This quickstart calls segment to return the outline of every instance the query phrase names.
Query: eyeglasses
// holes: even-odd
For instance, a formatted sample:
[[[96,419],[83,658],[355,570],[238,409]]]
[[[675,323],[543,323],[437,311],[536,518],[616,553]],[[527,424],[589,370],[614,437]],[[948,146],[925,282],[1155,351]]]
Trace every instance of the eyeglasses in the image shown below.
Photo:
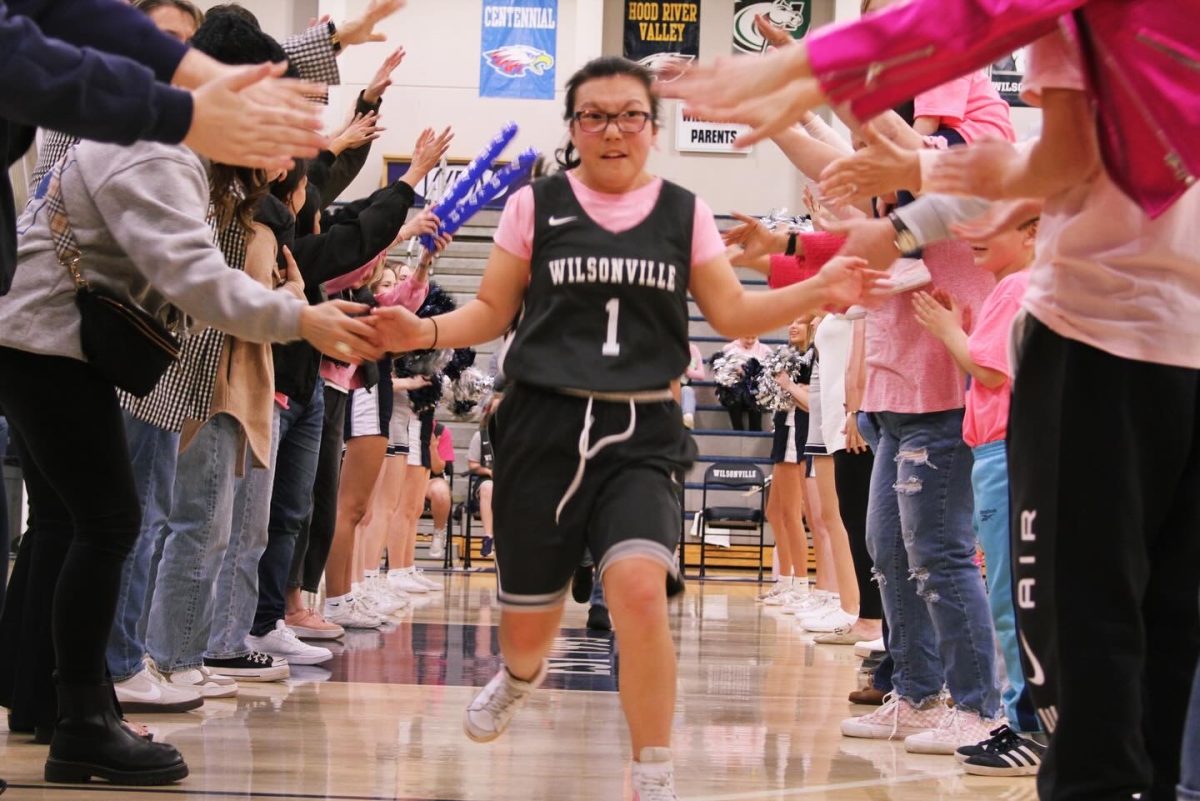
[[[637,133],[642,131],[651,117],[649,112],[635,110],[627,110],[614,115],[597,111],[576,111],[573,116],[582,131],[588,133],[600,133],[606,130],[611,122],[616,122],[618,130],[623,133]]]

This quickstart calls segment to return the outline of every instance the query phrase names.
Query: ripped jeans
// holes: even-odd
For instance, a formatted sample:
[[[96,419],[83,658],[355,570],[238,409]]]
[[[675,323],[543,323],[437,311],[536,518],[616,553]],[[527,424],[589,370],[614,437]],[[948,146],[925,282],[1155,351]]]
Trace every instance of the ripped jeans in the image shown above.
[[[962,409],[927,414],[875,413],[860,415],[860,429],[875,453],[868,508],[867,540],[889,627],[888,649],[895,663],[893,682],[896,693],[918,706],[939,694],[945,685],[957,706],[991,719],[999,715],[1001,698],[996,671],[994,635],[983,578],[974,560],[976,539],[973,528],[972,453],[962,439]]]

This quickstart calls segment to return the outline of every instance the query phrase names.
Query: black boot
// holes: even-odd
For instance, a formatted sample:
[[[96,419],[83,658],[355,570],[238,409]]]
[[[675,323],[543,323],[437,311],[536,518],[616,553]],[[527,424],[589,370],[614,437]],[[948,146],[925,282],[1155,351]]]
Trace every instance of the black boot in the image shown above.
[[[69,783],[87,783],[93,776],[115,783],[131,785],[162,785],[180,780],[188,775],[188,769],[181,755],[172,745],[147,741],[127,729],[114,710],[111,684],[107,683],[91,685],[58,685],[59,719],[52,738],[44,775],[46,782]]]

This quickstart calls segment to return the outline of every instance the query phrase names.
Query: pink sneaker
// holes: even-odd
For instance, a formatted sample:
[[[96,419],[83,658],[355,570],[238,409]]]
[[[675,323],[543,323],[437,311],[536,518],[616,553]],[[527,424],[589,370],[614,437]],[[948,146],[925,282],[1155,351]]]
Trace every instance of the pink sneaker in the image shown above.
[[[868,714],[843,720],[840,727],[844,736],[888,740],[904,738],[940,728],[944,720],[951,712],[940,698],[930,702],[923,708],[917,708],[907,700],[889,692],[880,708]]]
[[[298,637],[319,640],[341,638],[346,633],[342,626],[329,622],[315,610],[306,608],[298,612],[290,613],[285,616],[284,622]]]

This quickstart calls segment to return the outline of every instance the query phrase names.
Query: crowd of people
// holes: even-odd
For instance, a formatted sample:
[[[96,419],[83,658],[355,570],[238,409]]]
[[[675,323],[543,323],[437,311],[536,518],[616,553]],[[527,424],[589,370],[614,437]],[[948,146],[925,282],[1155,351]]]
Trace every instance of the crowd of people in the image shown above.
[[[1036,777],[1045,801],[1200,799],[1200,492],[1200,317],[1195,60],[1183,42],[1197,22],[1169,0],[864,1],[862,20],[796,41],[758,20],[772,53],[698,65],[667,80],[619,56],[592,59],[566,81],[559,169],[508,198],[476,298],[456,309],[431,308],[430,262],[450,243],[433,211],[412,212],[414,188],[448,151],[453,131],[423,130],[406,174],[365,198],[334,206],[365,162],[402,49],[389,54],[334,136],[320,136],[313,104],[338,77],[337,54],[368,40],[404,0],[370,0],[361,15],[276,42],[238,5],[200,11],[187,0],[89,0],[70,23],[40,3],[0,5],[5,77],[42,89],[0,107],[10,160],[44,129],[28,204],[18,217],[6,185],[0,261],[0,403],[30,497],[29,526],[0,601],[0,696],[10,727],[48,745],[46,781],[161,785],[187,777],[184,755],[124,715],[184,711],[333,657],[320,643],[384,621],[442,585],[415,566],[418,519],[430,503],[435,557],[446,553],[454,443],[429,402],[429,376],[398,357],[504,340],[496,387],[467,450],[467,511],[481,516],[484,555],[495,555],[502,667],[466,708],[462,726],[472,741],[495,741],[544,679],[567,593],[592,604],[589,625],[616,631],[635,801],[675,800],[671,732],[677,677],[666,604],[680,592],[681,485],[697,460],[695,387],[707,374],[687,330],[689,297],[728,344],[724,358],[759,361],[774,386],[771,519],[778,579],[758,600],[793,616],[823,644],[852,646],[865,657],[865,685],[848,700],[878,708],[841,722],[843,736],[902,741],[909,752],[955,756],[970,774]],[[808,228],[773,227],[746,215],[722,235],[704,199],[646,170],[667,95],[708,118],[748,123],[747,143],[768,137],[819,189]],[[1030,42],[1024,99],[1043,110],[1041,134],[1018,144],[1006,105],[976,67]],[[424,233],[435,244],[408,265],[388,261],[392,245]],[[729,407],[733,427],[761,431],[761,410],[742,401]],[[838,105],[854,137],[846,142],[812,110]],[[734,266],[765,272],[767,290],[743,287]],[[776,353],[756,336],[786,326],[789,341]]]

